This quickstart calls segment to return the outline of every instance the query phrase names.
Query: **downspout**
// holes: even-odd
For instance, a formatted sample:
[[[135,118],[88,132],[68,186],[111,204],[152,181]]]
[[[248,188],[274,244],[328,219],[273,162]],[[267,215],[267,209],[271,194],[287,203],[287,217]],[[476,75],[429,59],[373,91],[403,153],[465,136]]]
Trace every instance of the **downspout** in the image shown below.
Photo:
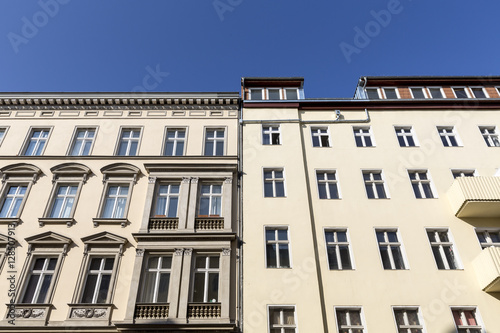
[[[237,288],[238,292],[238,310],[237,312],[239,324],[239,332],[243,332],[243,254],[243,240],[242,242],[243,223],[242,219],[243,215],[243,193],[242,189],[243,161],[243,102],[244,96],[244,89],[239,104],[239,112],[238,135],[238,154],[237,181],[238,197],[237,230],[236,248],[237,255],[236,259],[238,264],[238,284]],[[242,85],[244,88],[244,77],[243,79]]]

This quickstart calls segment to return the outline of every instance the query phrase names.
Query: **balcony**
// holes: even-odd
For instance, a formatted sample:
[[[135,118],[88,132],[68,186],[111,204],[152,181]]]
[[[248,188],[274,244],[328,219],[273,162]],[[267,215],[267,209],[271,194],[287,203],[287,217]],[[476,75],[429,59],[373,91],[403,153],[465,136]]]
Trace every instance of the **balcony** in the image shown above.
[[[487,292],[500,292],[500,247],[488,247],[483,250],[472,262],[475,269],[478,280],[482,289]]]
[[[150,303],[152,304],[136,304],[134,316],[134,319],[149,320],[159,320],[168,318],[169,310],[169,304]]]
[[[223,230],[224,228],[224,217],[197,217],[195,220],[195,230],[209,231],[212,230]]]
[[[177,217],[173,218],[167,217],[151,217],[149,220],[148,229],[151,231],[167,231],[172,230],[170,231],[177,230],[178,228],[178,223],[179,219]]]
[[[473,217],[487,218],[496,217],[500,217],[500,177],[457,177],[447,193],[452,209],[456,216],[460,218]]]
[[[217,319],[221,318],[221,303],[188,303],[188,319]]]

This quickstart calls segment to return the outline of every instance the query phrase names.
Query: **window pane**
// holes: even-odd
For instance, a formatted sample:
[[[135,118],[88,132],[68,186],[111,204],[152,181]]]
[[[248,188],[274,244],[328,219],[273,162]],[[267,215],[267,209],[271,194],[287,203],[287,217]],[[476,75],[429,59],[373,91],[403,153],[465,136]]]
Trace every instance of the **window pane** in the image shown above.
[[[295,89],[286,89],[286,99],[289,100],[296,100],[298,99],[297,94],[297,90]]]
[[[278,240],[286,240],[288,239],[287,234],[287,230],[278,229]]]
[[[173,156],[174,142],[170,141],[169,140],[166,144],[165,151],[165,155],[168,156]]]
[[[184,146],[184,142],[182,141],[177,141],[177,145],[175,155],[178,156],[182,156],[183,154]]]
[[[214,154],[214,145],[213,141],[206,141],[205,146],[205,155],[208,156],[213,156]]]
[[[273,197],[273,187],[271,182],[265,182],[264,185],[264,193],[265,197]]]
[[[290,267],[289,259],[288,244],[279,244],[279,251],[280,267]]]
[[[331,246],[327,247],[327,252],[329,265],[329,269],[335,269],[335,270],[339,269],[339,267],[337,259],[336,251],[334,246]]]
[[[278,89],[268,89],[269,100],[279,100],[280,98],[280,90]]]
[[[385,94],[387,99],[395,99],[399,98],[397,96],[396,89],[391,89],[393,88],[387,89],[388,88],[384,89]]]
[[[284,186],[283,182],[276,181],[276,196],[279,197],[283,197],[285,196],[284,191]]]
[[[216,150],[215,155],[218,156],[223,156],[224,154],[224,142],[222,141],[217,141],[216,146]]]
[[[170,275],[169,273],[164,273],[160,275],[160,279],[158,289],[158,293],[157,302],[165,302],[166,304],[168,297],[168,291]]]
[[[341,258],[342,266],[343,269],[350,269],[352,268],[349,254],[348,246],[339,246],[339,250]]]
[[[439,248],[435,246],[433,246],[432,249],[436,262],[437,265],[439,269],[445,269],[445,266],[440,253],[439,250]]]
[[[209,215],[209,202],[210,202],[209,198],[205,197],[202,197],[200,200],[200,215]]]
[[[32,274],[29,279],[22,302],[23,303],[32,303],[38,282],[40,275],[38,275]]]
[[[209,273],[208,290],[208,302],[217,302],[218,300],[218,294],[219,274],[217,273]]]
[[[251,99],[254,100],[262,100],[262,90],[260,89],[252,89],[251,92]]]
[[[412,88],[411,91],[413,95],[413,98],[417,99],[421,99],[425,98],[423,91],[421,88]]]
[[[41,303],[45,303],[45,299],[47,295],[48,290],[51,282],[52,276],[53,275],[45,275],[42,283],[36,303],[41,304]]]
[[[148,272],[147,272],[144,277],[143,285],[144,285],[143,293],[142,298],[142,302],[148,303],[153,302],[154,298],[155,278],[156,277],[154,273]]]
[[[173,197],[171,198],[170,199],[170,203],[167,215],[167,217],[177,217],[178,197]]]
[[[193,289],[193,302],[203,302],[204,300],[204,278],[205,274],[203,273],[195,273]]]
[[[96,287],[97,279],[97,275],[88,275],[82,298],[82,303],[92,303],[93,295]]]
[[[382,246],[381,248],[380,246],[380,251],[383,263],[384,270],[385,269],[392,269],[388,253],[388,251],[386,246]]]
[[[111,275],[105,274],[107,275],[102,275],[101,280],[101,282],[98,294],[96,303],[106,303],[107,296],[109,288],[111,277]]]
[[[325,199],[327,198],[326,185],[327,184],[318,184],[318,188],[319,194],[320,199]]]
[[[270,268],[275,268],[277,267],[276,258],[276,245],[274,244],[267,244],[266,247],[266,257],[267,267]]]

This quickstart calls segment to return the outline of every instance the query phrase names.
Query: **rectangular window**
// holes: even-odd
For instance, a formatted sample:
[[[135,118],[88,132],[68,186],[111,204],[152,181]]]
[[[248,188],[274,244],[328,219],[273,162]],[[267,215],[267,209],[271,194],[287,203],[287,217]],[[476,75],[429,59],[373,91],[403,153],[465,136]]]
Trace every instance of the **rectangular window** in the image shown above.
[[[78,190],[78,185],[60,184],[57,188],[50,212],[49,217],[54,218],[68,218],[72,216],[72,211],[76,198]]]
[[[366,92],[368,97],[368,99],[380,99],[379,93],[378,92],[378,88],[366,88]]]
[[[281,92],[280,94],[281,89],[279,88],[269,88],[267,89],[268,95],[268,99],[271,100],[280,100],[281,98]]]
[[[192,301],[201,303],[212,302],[218,302],[219,278],[219,264],[220,258],[219,256],[201,255],[197,255],[195,259],[195,264],[193,284],[193,290]]]
[[[95,128],[81,128],[76,131],[71,148],[70,153],[71,156],[86,156],[90,155],[94,140],[95,136]]]
[[[48,302],[47,297],[53,278],[58,259],[54,257],[43,258],[43,257],[34,258],[34,259],[27,278],[27,282],[22,299],[21,303],[42,304]]]
[[[172,262],[172,256],[162,255],[152,255],[148,257],[142,281],[142,292],[140,300],[143,303],[167,303]]]
[[[398,99],[399,97],[398,91],[397,88],[384,88],[382,89],[386,99]]]
[[[284,227],[285,228],[266,227],[265,231],[266,243],[266,268],[290,268],[289,244],[288,235],[288,228]]]
[[[263,90],[261,89],[250,89],[249,99],[252,100],[263,100]]]
[[[336,176],[336,171],[331,170],[329,171],[317,171],[316,174],[318,186],[319,199],[340,199],[338,184]]]
[[[338,333],[361,333],[365,332],[363,321],[362,308],[336,308],[337,330]]]
[[[424,88],[422,87],[412,87],[411,86],[410,91],[414,99],[425,99],[426,97],[424,92]]]
[[[7,191],[3,200],[2,207],[0,211],[0,218],[13,218],[18,217],[19,211],[25,197],[27,189],[27,185],[10,185]]]
[[[487,247],[494,246],[500,246],[500,230],[498,229],[496,230],[476,230],[476,233],[479,241],[483,249]]]
[[[397,137],[400,147],[414,147],[417,145],[414,136],[413,130],[411,126],[396,126],[395,129]]]
[[[105,257],[95,257],[91,258],[87,273],[85,285],[82,296],[81,303],[93,304],[100,303],[107,303],[108,295],[110,289],[111,277],[113,272],[114,262],[115,258]]]
[[[484,332],[482,323],[477,312],[476,308],[452,308],[452,313],[456,327],[459,333],[480,333]]]
[[[283,169],[264,169],[264,197],[285,197],[284,178],[284,173]]]
[[[444,96],[442,92],[441,88],[435,87],[436,88],[429,87],[431,88],[428,88],[429,93],[431,97],[432,98],[439,99],[444,98]]]
[[[363,178],[368,198],[371,199],[384,199],[388,198],[387,193],[384,182],[383,176],[381,170],[362,170]]]
[[[424,333],[423,321],[422,320],[418,308],[394,308],[394,316],[397,324],[398,332],[405,333]]]
[[[485,90],[481,87],[470,87],[470,89],[475,98],[487,98],[489,97]]]
[[[141,128],[123,128],[121,132],[119,145],[117,153],[118,156],[137,156],[138,150],[141,134]]]
[[[384,269],[406,269],[405,262],[403,256],[402,245],[398,237],[398,232],[395,230],[377,230],[376,235],[378,243]]]
[[[264,145],[279,145],[281,144],[280,137],[280,126],[278,125],[263,125],[262,128],[262,141]]]
[[[1,128],[0,129],[0,146],[1,144],[2,143],[8,128],[3,127]]]
[[[269,325],[270,333],[296,333],[295,308],[293,307],[281,307],[269,306]]]
[[[206,129],[205,143],[205,147],[204,156],[223,156],[224,154],[225,130],[220,128],[218,129]]]
[[[428,174],[427,170],[418,170],[414,171],[410,170],[408,172],[412,187],[416,198],[434,198],[435,196],[433,192],[431,181]]]
[[[113,184],[108,187],[104,203],[104,207],[102,211],[102,218],[125,218],[127,202],[129,193],[129,185],[125,184]]]
[[[186,129],[180,129],[168,128],[166,134],[166,139],[164,151],[164,156],[184,156],[184,150],[186,135]]]
[[[371,131],[371,127],[354,127],[353,130],[357,147],[370,147],[374,146],[374,143],[372,137]]]
[[[469,95],[467,91],[467,88],[463,87],[454,87],[452,89],[454,93],[456,98],[469,98]]]
[[[439,126],[438,125],[437,130],[440,136],[442,142],[445,147],[458,146],[460,146],[460,143],[458,139],[458,136],[453,126]]]
[[[436,230],[428,229],[427,233],[429,240],[437,265],[439,269],[458,269],[460,268],[456,257],[453,243],[450,238],[448,229],[442,229]]]
[[[328,127],[311,127],[311,130],[313,147],[330,147],[329,136],[329,132]]]
[[[333,230],[325,230],[325,235],[329,268],[331,270],[348,270],[353,269],[350,251],[350,247],[347,232],[347,230],[343,229],[337,229]]]
[[[222,200],[222,184],[201,184],[199,212],[198,216],[221,216]]]
[[[474,177],[475,175],[475,170],[465,170],[461,169],[459,170],[452,170],[452,174],[454,178],[461,177]]]
[[[285,89],[285,96],[286,100],[298,100],[298,90],[295,88],[291,89]]]
[[[50,128],[38,128],[30,130],[29,138],[26,144],[24,151],[22,155],[27,156],[38,156],[42,155],[48,139],[50,131]]]
[[[500,147],[500,144],[499,135],[495,126],[480,126],[479,129],[488,147]]]
[[[180,184],[160,184],[157,189],[156,202],[154,211],[154,215],[158,217],[177,217],[178,204],[179,196],[179,192]]]

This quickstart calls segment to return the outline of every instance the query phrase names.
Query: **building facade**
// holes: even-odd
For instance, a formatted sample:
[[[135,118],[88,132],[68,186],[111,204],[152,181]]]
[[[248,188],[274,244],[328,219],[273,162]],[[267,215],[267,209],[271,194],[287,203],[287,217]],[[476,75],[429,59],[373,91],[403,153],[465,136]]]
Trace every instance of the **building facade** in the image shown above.
[[[500,225],[499,114],[500,77],[361,77],[353,99],[304,99],[302,78],[242,78],[242,109],[241,134],[243,201],[243,332],[406,332],[448,333],[457,332],[500,332]]]
[[[0,246],[1,250],[0,299],[7,305],[0,326],[0,332],[49,332],[66,331],[91,332],[196,331],[235,332],[238,323],[237,216],[237,150],[239,93],[155,93],[138,95],[122,93],[5,94],[0,95],[0,171],[2,179],[0,218]]]

